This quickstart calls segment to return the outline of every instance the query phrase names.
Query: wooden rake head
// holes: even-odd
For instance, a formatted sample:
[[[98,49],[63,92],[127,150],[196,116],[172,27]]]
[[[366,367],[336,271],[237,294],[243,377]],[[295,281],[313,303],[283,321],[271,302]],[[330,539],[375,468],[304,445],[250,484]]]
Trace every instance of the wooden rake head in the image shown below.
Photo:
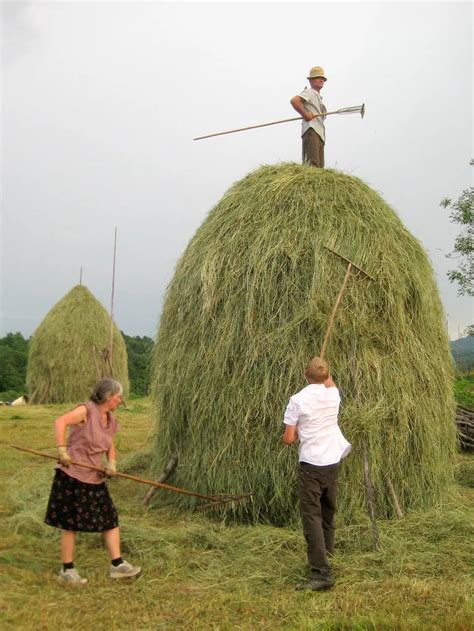
[[[320,356],[323,360],[332,331],[337,310],[341,301],[345,289],[347,285],[352,268],[354,268],[371,280],[375,281],[375,279],[359,266],[352,261],[342,255],[331,248],[324,246],[328,251],[337,256],[348,264],[343,283],[340,289],[335,303],[333,309],[327,329],[320,354]]]

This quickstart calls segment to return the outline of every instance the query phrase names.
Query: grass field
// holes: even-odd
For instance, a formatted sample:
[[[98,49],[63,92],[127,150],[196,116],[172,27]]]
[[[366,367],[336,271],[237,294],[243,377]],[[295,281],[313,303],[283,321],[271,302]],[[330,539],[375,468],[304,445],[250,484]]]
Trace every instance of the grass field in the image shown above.
[[[454,383],[454,392],[457,403],[460,405],[470,409],[474,409],[474,372],[460,374],[456,379]]]
[[[89,582],[84,588],[64,588],[54,578],[59,569],[58,532],[42,523],[52,475],[52,463],[5,447],[10,443],[55,453],[51,421],[63,411],[65,406],[41,406],[24,408],[0,408],[1,445],[0,476],[2,490],[0,500],[0,629],[157,629],[202,629],[386,630],[443,629],[468,631],[474,629],[473,592],[474,455],[458,455],[457,483],[441,504],[424,513],[412,513],[398,522],[379,522],[380,548],[374,551],[368,522],[339,530],[334,565],[338,581],[334,590],[324,593],[294,592],[294,584],[305,575],[305,552],[301,531],[264,526],[250,527],[224,525],[211,515],[180,513],[166,505],[166,492],[158,491],[156,502],[149,509],[142,504],[147,487],[125,480],[113,480],[108,484],[120,512],[124,557],[143,566],[143,574],[135,581],[117,584],[107,578],[108,558],[98,535],[80,535],[75,564]],[[124,470],[146,476],[152,432],[149,400],[140,399],[129,402],[129,410],[120,412],[119,465]]]

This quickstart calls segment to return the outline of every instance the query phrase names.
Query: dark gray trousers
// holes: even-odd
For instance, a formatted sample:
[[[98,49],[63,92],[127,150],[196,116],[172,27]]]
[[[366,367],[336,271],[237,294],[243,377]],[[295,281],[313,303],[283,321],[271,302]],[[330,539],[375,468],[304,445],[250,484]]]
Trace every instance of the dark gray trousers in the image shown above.
[[[336,507],[337,483],[339,463],[326,466],[316,466],[302,462],[299,466],[299,480],[298,489],[304,536],[307,544],[307,555],[312,578],[331,576],[331,569],[326,555],[333,552],[335,531],[334,518]]]
[[[311,128],[309,128],[302,137],[303,163],[307,163],[315,167],[324,168],[324,143],[318,134]]]

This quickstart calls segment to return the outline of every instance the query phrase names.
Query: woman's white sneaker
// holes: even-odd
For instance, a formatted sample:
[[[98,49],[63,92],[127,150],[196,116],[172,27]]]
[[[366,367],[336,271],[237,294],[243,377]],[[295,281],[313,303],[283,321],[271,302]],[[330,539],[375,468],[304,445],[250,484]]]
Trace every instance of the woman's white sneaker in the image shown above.
[[[117,566],[111,565],[109,571],[109,577],[113,579],[128,578],[133,577],[137,575],[141,572],[141,567],[133,566],[125,560]]]
[[[66,584],[77,585],[83,585],[87,583],[87,579],[81,578],[79,574],[75,568],[71,568],[73,569],[61,570],[57,578],[61,582]]]

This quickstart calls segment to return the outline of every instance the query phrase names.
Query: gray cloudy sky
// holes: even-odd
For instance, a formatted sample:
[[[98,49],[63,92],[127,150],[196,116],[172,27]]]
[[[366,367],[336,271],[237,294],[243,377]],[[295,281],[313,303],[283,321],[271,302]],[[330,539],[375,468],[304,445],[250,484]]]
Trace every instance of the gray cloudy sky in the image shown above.
[[[473,321],[472,301],[458,297],[445,272],[456,263],[445,258],[458,231],[439,202],[445,196],[457,197],[472,179],[472,5],[467,2],[292,3],[66,2],[2,2],[2,207],[1,334],[18,330],[29,336],[52,306],[77,282],[82,265],[84,283],[105,306],[109,307],[114,227],[118,226],[115,315],[118,325],[129,335],[154,335],[165,291],[176,262],[207,213],[232,183],[263,164],[300,160],[299,122],[196,142],[193,136],[297,115],[288,100],[305,86],[307,72],[312,65],[323,65],[329,79],[322,93],[329,110],[366,102],[366,117],[335,116],[327,120],[326,164],[357,176],[381,193],[427,250],[434,266],[452,337]]]

